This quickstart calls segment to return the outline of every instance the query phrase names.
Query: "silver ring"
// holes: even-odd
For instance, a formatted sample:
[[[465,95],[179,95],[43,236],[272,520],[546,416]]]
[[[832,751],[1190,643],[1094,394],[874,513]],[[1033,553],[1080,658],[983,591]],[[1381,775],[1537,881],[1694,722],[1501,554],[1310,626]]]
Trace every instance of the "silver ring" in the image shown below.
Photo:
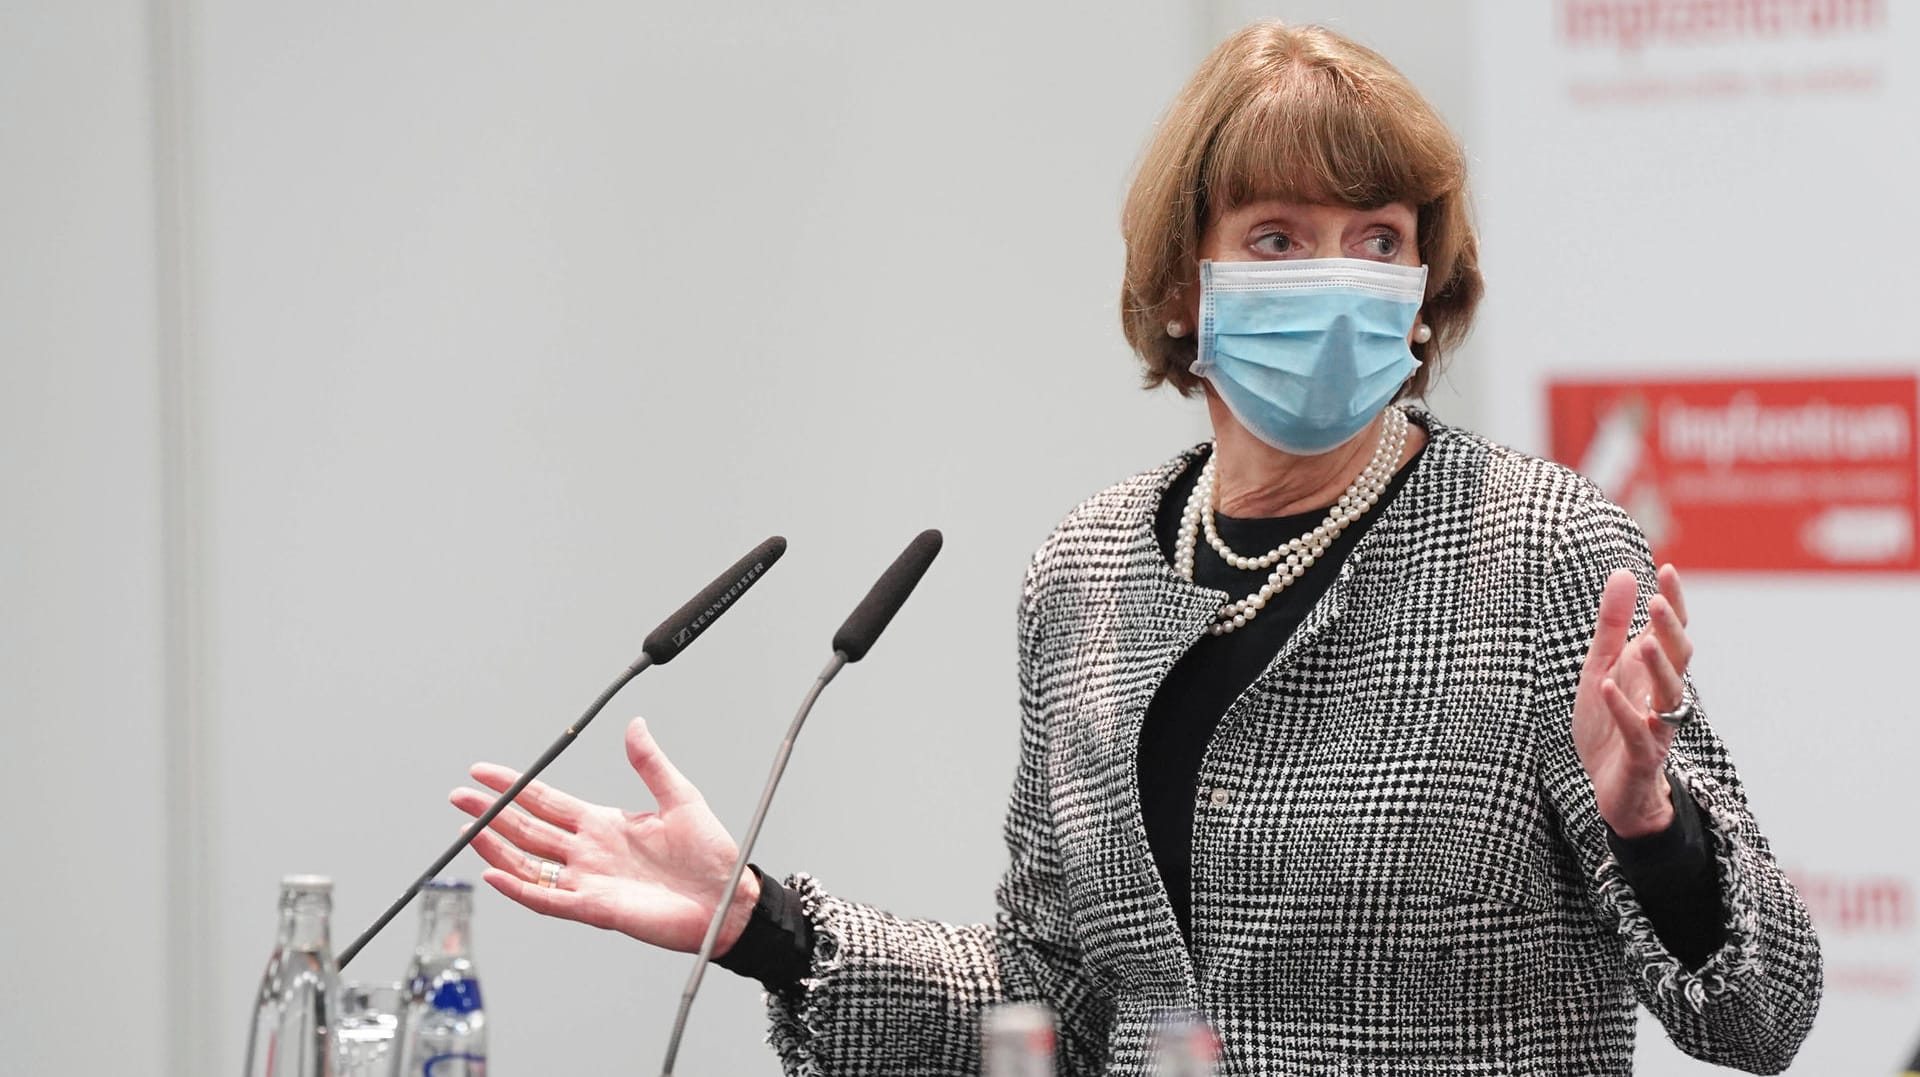
[[[1647,699],[1647,708],[1658,720],[1672,728],[1682,728],[1691,722],[1696,715],[1695,697],[1689,688],[1683,691],[1682,700],[1676,708],[1670,711],[1660,711],[1653,708],[1651,695]]]
[[[561,865],[557,862],[524,854],[526,858],[526,866],[534,884],[543,888],[557,888]]]

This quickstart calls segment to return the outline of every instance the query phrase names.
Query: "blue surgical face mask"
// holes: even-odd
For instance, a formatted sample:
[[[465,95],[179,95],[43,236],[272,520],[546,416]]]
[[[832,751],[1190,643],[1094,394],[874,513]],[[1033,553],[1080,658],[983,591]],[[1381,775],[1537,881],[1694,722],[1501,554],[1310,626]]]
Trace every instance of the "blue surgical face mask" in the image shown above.
[[[1327,259],[1201,263],[1201,313],[1195,374],[1208,379],[1241,424],[1266,443],[1289,453],[1312,455],[1328,452],[1357,436],[1390,402],[1419,364],[1406,343],[1423,301],[1427,269],[1358,259]]]

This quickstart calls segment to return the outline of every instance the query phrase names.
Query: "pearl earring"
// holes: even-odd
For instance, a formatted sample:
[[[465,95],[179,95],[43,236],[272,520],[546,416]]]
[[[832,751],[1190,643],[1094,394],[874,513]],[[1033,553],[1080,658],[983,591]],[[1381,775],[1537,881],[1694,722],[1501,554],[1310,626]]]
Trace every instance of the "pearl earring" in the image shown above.
[[[1187,335],[1188,329],[1187,325],[1181,320],[1176,319],[1169,321],[1166,325],[1166,332],[1169,337],[1177,338],[1181,338]]]
[[[1413,339],[1416,343],[1423,344],[1427,343],[1432,339],[1433,333],[1431,327],[1423,323],[1416,326],[1413,333]]]

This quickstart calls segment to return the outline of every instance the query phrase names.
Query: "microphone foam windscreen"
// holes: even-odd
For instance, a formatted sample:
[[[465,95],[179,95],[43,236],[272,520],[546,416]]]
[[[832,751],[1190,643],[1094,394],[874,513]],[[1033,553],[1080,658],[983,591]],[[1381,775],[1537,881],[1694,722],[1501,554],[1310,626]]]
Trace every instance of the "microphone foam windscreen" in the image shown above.
[[[696,638],[745,593],[785,553],[786,541],[782,536],[772,536],[748,553],[677,611],[662,622],[644,641],[642,650],[655,665],[667,663]]]
[[[843,624],[833,638],[833,649],[844,654],[850,663],[862,659],[908,597],[942,547],[943,539],[939,530],[928,529],[916,536],[876,583]]]

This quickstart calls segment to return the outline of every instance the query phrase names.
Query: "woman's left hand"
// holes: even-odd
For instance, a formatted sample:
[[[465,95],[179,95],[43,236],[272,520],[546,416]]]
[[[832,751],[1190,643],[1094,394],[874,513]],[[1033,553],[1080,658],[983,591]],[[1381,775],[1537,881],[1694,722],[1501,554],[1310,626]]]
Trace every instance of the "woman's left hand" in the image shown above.
[[[1685,631],[1686,617],[1677,570],[1669,563],[1658,570],[1658,594],[1649,599],[1649,627],[1630,639],[1638,582],[1629,570],[1616,571],[1608,578],[1601,597],[1594,636],[1582,672],[1574,704],[1572,730],[1575,747],[1593,783],[1600,815],[1621,838],[1643,837],[1664,830],[1674,819],[1664,761],[1676,730],[1652,713],[1680,708],[1686,692],[1683,679],[1694,649]]]

